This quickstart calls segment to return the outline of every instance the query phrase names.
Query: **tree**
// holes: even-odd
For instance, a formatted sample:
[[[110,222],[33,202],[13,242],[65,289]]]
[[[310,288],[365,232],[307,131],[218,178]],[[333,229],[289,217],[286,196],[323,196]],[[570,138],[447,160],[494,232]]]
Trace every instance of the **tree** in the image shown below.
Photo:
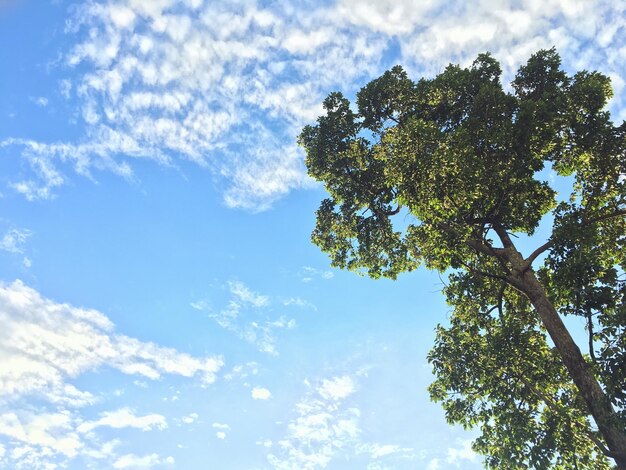
[[[330,197],[322,201],[311,240],[331,256],[332,265],[377,277],[394,278],[421,265],[450,274],[445,293],[452,310],[449,326],[438,326],[435,346],[428,356],[437,378],[430,388],[431,398],[442,403],[448,421],[482,429],[482,434],[473,444],[475,450],[486,455],[488,466],[507,468],[610,468],[609,459],[626,469],[626,210],[626,123],[616,128],[604,108],[612,93],[609,79],[601,73],[582,71],[570,76],[562,70],[559,56],[553,48],[535,53],[516,75],[510,93],[502,88],[500,64],[488,54],[481,54],[468,69],[450,64],[438,77],[412,82],[401,67],[396,66],[358,91],[356,111],[340,93],[331,93],[324,102],[325,114],[302,131],[298,141],[305,149],[308,174],[324,183]],[[532,237],[541,220],[553,220],[550,238],[525,256],[518,250],[516,236]],[[561,319],[564,314],[584,317],[588,331],[588,353],[583,355]],[[546,167],[575,181],[569,200],[558,202],[556,190],[538,173]]]

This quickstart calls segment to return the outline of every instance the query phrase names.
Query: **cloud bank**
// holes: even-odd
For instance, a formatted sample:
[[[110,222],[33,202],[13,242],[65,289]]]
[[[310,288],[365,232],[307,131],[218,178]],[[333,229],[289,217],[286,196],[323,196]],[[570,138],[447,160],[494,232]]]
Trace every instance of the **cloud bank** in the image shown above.
[[[491,51],[501,61],[508,76],[537,49],[556,46],[568,67],[598,69],[611,76],[618,95],[611,106],[618,120],[626,118],[625,103],[620,94],[626,80],[626,5],[618,0],[525,0],[517,2],[427,0],[417,3],[406,0],[384,0],[374,3],[363,0],[339,0],[333,3],[239,0],[228,2],[208,2],[200,0],[113,0],[79,4],[68,19],[66,32],[75,45],[63,55],[67,77],[60,82],[61,93],[76,105],[85,128],[84,137],[75,141],[38,142],[28,139],[4,139],[0,147],[20,147],[22,156],[31,166],[30,176],[13,180],[12,187],[29,199],[48,198],[69,179],[68,170],[91,177],[94,170],[109,170],[134,179],[133,159],[146,159],[175,167],[191,161],[217,175],[226,205],[261,211],[292,190],[310,186],[295,139],[302,125],[316,119],[324,95],[337,88],[351,94],[394,63],[403,63],[415,77],[436,74],[449,62],[469,63],[478,52]],[[53,97],[40,97],[50,104]]]
[[[202,384],[212,384],[223,364],[222,357],[197,357],[169,348],[116,333],[113,323],[102,313],[46,299],[36,290],[18,280],[8,285],[0,285],[0,323],[4,326],[0,330],[0,441],[6,438],[6,442],[1,443],[0,466],[7,464],[9,468],[52,468],[78,456],[99,459],[109,459],[115,456],[114,443],[100,442],[96,431],[102,428],[135,428],[142,431],[161,430],[167,427],[166,417],[156,413],[140,415],[128,408],[102,412],[97,420],[84,420],[78,410],[96,403],[102,399],[98,392],[78,389],[72,382],[83,374],[105,368],[116,370],[123,374],[154,380],[166,375],[195,378]],[[135,457],[120,456],[118,468],[127,468]],[[148,460],[162,462],[167,461],[157,456]],[[33,403],[42,403],[40,408]]]

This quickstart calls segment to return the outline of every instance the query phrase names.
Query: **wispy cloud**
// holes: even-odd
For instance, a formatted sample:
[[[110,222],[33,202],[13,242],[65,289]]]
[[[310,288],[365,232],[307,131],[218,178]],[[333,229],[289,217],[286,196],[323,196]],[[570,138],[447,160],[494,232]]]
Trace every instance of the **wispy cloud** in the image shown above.
[[[278,448],[268,455],[268,462],[276,469],[288,469],[299,468],[304,470],[325,467],[337,453],[350,444],[354,446],[358,441],[360,411],[358,407],[350,406],[343,406],[343,402],[354,390],[353,386],[350,392],[342,393],[335,397],[330,397],[324,387],[331,383],[342,381],[349,382],[351,378],[335,377],[324,381],[322,385],[308,393],[296,406],[297,417],[288,424],[286,437],[278,442]]]
[[[252,291],[245,285],[239,281],[229,281],[229,289],[231,293],[235,298],[242,303],[251,305],[254,307],[259,308],[264,307],[269,305],[269,296],[259,294]]]
[[[344,399],[351,395],[355,390],[355,385],[353,379],[348,376],[344,376],[340,377],[335,377],[331,379],[324,379],[318,390],[319,394],[324,398],[328,400],[334,400],[336,401]]]
[[[271,303],[270,297],[253,291],[241,281],[229,281],[228,286],[230,297],[225,307],[215,311],[208,301],[202,300],[190,303],[191,307],[197,310],[207,312],[209,317],[213,319],[219,326],[235,334],[241,339],[256,346],[259,351],[272,355],[277,355],[276,340],[277,331],[294,329],[297,321],[284,315],[275,315],[270,307]]]
[[[158,465],[166,464],[171,465],[175,464],[175,459],[171,456],[164,458],[155,453],[143,456],[138,456],[134,454],[127,454],[115,460],[111,466],[115,469],[130,469],[145,470],[150,469]]]
[[[227,424],[216,422],[212,424],[213,429],[217,430],[215,434],[218,439],[222,440],[226,439],[227,436],[231,429],[229,425]]]
[[[361,417],[361,409],[355,396],[358,390],[357,375],[342,375],[323,379],[312,387],[307,379],[305,383],[311,387],[309,391],[295,406],[296,416],[288,423],[285,437],[274,444],[270,439],[258,442],[268,449],[268,461],[273,468],[280,470],[324,468],[333,461],[341,458],[360,459],[358,465],[364,464],[369,469],[393,468],[394,459],[413,459],[415,454],[413,449],[393,444],[383,444],[366,440],[360,423]]]
[[[290,297],[281,300],[284,306],[291,306],[303,308],[308,308],[313,310],[317,310],[317,307],[311,302],[307,300],[303,299],[299,297]]]
[[[185,424],[192,424],[195,422],[196,422],[199,417],[200,416],[196,413],[192,413],[190,414],[185,416],[180,420]]]
[[[45,107],[48,106],[49,102],[49,100],[45,97],[40,96],[38,97],[30,97],[30,100],[37,105],[41,107]]]
[[[87,433],[98,427],[104,426],[118,429],[123,428],[130,427],[139,429],[143,431],[149,431],[155,429],[163,429],[167,427],[167,423],[164,416],[157,414],[152,414],[141,416],[137,416],[133,411],[128,408],[121,409],[102,413],[100,419],[93,421],[87,421],[78,426],[77,431],[81,433]]]
[[[15,228],[7,231],[4,235],[0,240],[0,250],[6,251],[10,253],[16,254],[20,254],[24,253],[24,246],[28,239],[32,236],[32,231],[25,229],[15,229]]]
[[[17,452],[23,454],[17,459],[11,459],[19,462],[24,457],[28,458],[28,450],[24,448],[24,444],[35,452],[50,449],[53,453],[59,453],[66,457],[74,457],[84,445],[75,429],[75,419],[69,411],[62,411],[54,413],[34,413],[30,411],[22,411],[20,412],[11,412],[0,415],[0,435],[7,436],[19,444],[13,448],[11,453],[14,454],[16,449],[22,448],[24,452]]]
[[[626,82],[623,3],[618,0],[583,1],[534,0],[506,3],[427,0],[417,4],[408,0],[309,2],[305,6],[284,2],[274,5],[243,1],[222,2],[118,0],[79,4],[68,23],[67,34],[78,41],[64,56],[68,74],[60,83],[62,94],[76,102],[88,131],[81,140],[50,143],[10,139],[3,144],[20,147],[33,170],[32,177],[13,182],[13,187],[30,199],[51,197],[57,187],[67,181],[66,170],[69,163],[79,174],[90,175],[93,169],[109,169],[132,178],[132,158],[142,158],[173,166],[181,158],[209,169],[228,181],[223,197],[228,206],[262,210],[292,189],[310,186],[294,139],[302,125],[318,116],[321,100],[330,90],[341,89],[350,92],[398,61],[417,74],[435,74],[449,62],[467,63],[478,53],[489,49],[501,60],[508,75],[535,50],[556,45],[571,69],[597,68],[611,75],[618,88]],[[619,93],[612,106],[619,119],[626,116],[625,98]]]
[[[126,407],[102,412],[97,420],[86,420],[81,417],[79,408],[104,400],[99,391],[81,390],[70,382],[87,372],[106,367],[130,375],[137,375],[151,380],[170,375],[195,378],[202,384],[212,384],[224,361],[219,357],[195,357],[171,348],[167,348],[116,333],[113,323],[102,313],[46,299],[39,292],[20,281],[7,285],[0,285],[0,322],[4,326],[0,331],[0,406],[11,411],[0,412],[0,436],[9,438],[3,443],[9,468],[54,468],[80,456],[111,461],[117,458],[111,443],[101,444],[98,435],[99,428],[107,427],[116,429],[130,427],[146,431],[163,429],[168,425],[165,416],[155,413],[139,414]],[[121,466],[133,459],[124,455],[118,459]],[[23,407],[24,400],[32,404]],[[162,464],[168,459],[158,458]],[[42,403],[38,409],[33,403]]]
[[[454,465],[458,468],[462,468],[464,461],[476,462],[479,457],[471,448],[472,442],[471,440],[465,440],[460,443],[460,447],[449,447],[447,450],[446,463]]]
[[[268,400],[272,395],[270,391],[266,388],[260,387],[254,387],[251,391],[251,397],[255,400]]]
[[[8,286],[0,285],[0,320],[4,326],[0,332],[0,379],[3,385],[0,389],[0,399],[8,400],[30,393],[40,393],[52,401],[78,405],[92,401],[91,394],[77,390],[65,380],[106,365],[129,375],[139,375],[149,379],[157,379],[163,374],[173,374],[188,377],[199,376],[204,383],[212,383],[223,362],[219,357],[197,358],[176,350],[115,333],[113,323],[100,312],[79,308],[45,299],[38,292],[18,280]]]
[[[330,280],[334,277],[334,273],[329,270],[323,270],[319,269],[309,266],[302,266],[298,272],[298,276],[302,282],[308,283],[316,279]]]

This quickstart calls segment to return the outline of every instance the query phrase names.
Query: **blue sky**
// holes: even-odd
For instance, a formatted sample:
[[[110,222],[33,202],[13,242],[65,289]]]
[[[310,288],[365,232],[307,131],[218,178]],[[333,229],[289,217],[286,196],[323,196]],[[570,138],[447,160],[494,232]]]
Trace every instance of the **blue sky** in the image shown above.
[[[481,469],[480,460],[468,447],[473,433],[448,426],[438,406],[430,403],[425,389],[432,379],[426,359],[437,322],[446,322],[447,311],[438,274],[421,270],[392,281],[374,281],[330,268],[328,258],[308,241],[323,190],[306,176],[302,152],[294,143],[299,130],[318,115],[324,95],[337,89],[352,97],[363,84],[399,62],[416,78],[436,74],[449,62],[468,64],[479,52],[490,51],[502,62],[506,81],[530,54],[543,47],[557,46],[567,70],[597,69],[611,76],[616,94],[610,106],[616,122],[626,118],[623,88],[626,80],[626,5],[619,1],[540,0],[455,2],[338,0],[334,2],[163,0],[68,1],[3,0],[0,9],[0,295],[0,468],[15,469],[206,469]]]

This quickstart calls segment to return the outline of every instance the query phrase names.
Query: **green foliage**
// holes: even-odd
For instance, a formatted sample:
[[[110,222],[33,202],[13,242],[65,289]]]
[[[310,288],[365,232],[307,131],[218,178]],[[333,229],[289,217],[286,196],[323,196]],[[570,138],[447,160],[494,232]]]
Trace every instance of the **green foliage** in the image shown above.
[[[428,357],[437,378],[429,389],[432,399],[442,403],[448,421],[468,427],[480,426],[482,434],[473,444],[474,450],[487,456],[486,463],[490,468],[572,468],[605,469],[610,468],[590,438],[594,434],[586,418],[585,404],[581,401],[556,351],[547,344],[545,334],[539,326],[536,316],[525,297],[498,280],[477,277],[466,274],[454,274],[445,292],[454,310],[449,327],[438,326],[436,343]]]
[[[319,208],[312,241],[330,255],[333,265],[373,276],[394,278],[421,265],[451,274],[446,296],[453,309],[448,327],[438,326],[436,343],[429,357],[437,377],[430,389],[432,398],[442,403],[449,421],[481,429],[482,434],[473,445],[493,468],[608,468],[608,461],[600,451],[603,437],[591,428],[588,412],[557,352],[547,341],[539,319],[527,298],[505,281],[514,275],[524,276],[508,234],[533,234],[542,218],[551,213],[555,222],[550,240],[527,260],[524,270],[534,271],[558,313],[583,316],[589,325],[591,367],[617,412],[619,429],[626,429],[626,279],[626,124],[616,128],[604,108],[612,93],[609,79],[600,73],[583,71],[570,76],[561,70],[559,56],[554,49],[538,52],[519,70],[508,93],[501,87],[499,63],[488,54],[480,54],[469,69],[451,65],[435,78],[411,81],[401,67],[395,67],[361,89],[357,96],[356,111],[340,93],[331,93],[324,103],[325,115],[303,130],[298,141],[305,149],[309,175],[324,183],[329,195]],[[555,190],[536,176],[547,164],[561,175],[574,175],[575,186],[569,202],[557,204]],[[537,272],[531,267],[535,257],[546,250],[548,255]]]

